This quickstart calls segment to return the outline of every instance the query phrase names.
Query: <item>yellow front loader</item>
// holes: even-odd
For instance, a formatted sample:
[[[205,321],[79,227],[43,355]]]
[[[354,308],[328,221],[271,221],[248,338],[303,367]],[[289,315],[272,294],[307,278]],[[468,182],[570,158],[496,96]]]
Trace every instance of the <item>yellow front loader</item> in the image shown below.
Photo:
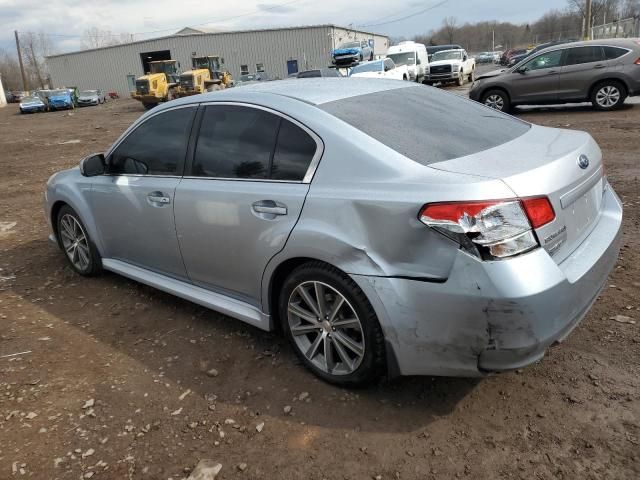
[[[136,79],[135,84],[136,91],[131,92],[131,97],[141,102],[146,109],[151,109],[161,102],[165,102],[170,100],[174,97],[174,93],[179,81],[179,77],[176,60],[161,60],[148,63],[150,67],[150,72]]]
[[[194,69],[182,73],[179,78],[179,84],[173,93],[176,98],[199,94],[206,92],[206,82],[209,82],[211,78],[210,73],[208,69]]]
[[[225,62],[220,56],[211,56],[192,57],[192,65],[194,69],[207,69],[210,74],[210,79],[204,82],[205,89],[208,91],[218,90],[226,88],[232,87],[234,83],[231,74],[227,71],[222,69],[221,65]]]

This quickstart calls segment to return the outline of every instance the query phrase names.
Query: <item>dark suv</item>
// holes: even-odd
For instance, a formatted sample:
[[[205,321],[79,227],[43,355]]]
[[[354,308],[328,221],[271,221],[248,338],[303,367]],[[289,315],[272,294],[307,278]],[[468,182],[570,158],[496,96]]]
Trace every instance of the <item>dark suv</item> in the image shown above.
[[[552,104],[591,101],[595,108],[601,110],[610,110],[620,107],[628,96],[638,95],[640,91],[640,39],[609,39],[578,42],[552,46],[541,51],[507,70],[495,71],[479,76],[473,84],[469,94],[470,98],[502,111],[509,111],[514,105]]]

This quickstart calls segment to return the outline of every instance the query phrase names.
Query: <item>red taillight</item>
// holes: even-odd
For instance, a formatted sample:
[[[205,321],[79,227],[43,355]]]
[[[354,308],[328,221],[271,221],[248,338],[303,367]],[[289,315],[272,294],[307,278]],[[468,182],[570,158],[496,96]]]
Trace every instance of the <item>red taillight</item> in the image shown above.
[[[551,204],[547,197],[537,197],[535,198],[529,198],[521,200],[522,205],[533,228],[536,229],[554,220],[555,218],[555,213]]]
[[[426,205],[420,212],[419,217],[427,217],[439,220],[456,222],[466,214],[470,216],[475,216],[481,211],[490,206],[500,202],[492,201],[482,201],[480,202],[461,202],[439,203],[434,203]]]
[[[639,58],[634,62],[636,65],[640,65],[640,58]]]

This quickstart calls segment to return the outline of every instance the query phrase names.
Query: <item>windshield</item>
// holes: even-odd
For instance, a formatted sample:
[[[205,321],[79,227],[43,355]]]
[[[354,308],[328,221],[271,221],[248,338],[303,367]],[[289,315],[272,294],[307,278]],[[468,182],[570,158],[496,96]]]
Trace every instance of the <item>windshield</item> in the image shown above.
[[[375,62],[369,62],[361,64],[357,66],[352,69],[350,75],[357,73],[370,72],[377,72],[383,70],[383,61],[377,61]]]
[[[36,102],[41,103],[41,99],[39,97],[35,96],[29,96],[22,99],[23,104],[24,103],[32,103]]]
[[[433,53],[432,62],[443,60],[460,60],[462,57],[462,52],[458,51],[444,51],[440,52]]]
[[[415,65],[415,52],[406,52],[402,53],[388,54],[387,57],[392,59],[396,66],[401,65]]]
[[[58,90],[53,90],[47,93],[48,97],[49,96],[68,95],[70,95],[69,94],[68,90],[64,90],[60,89]]]
[[[97,95],[97,91],[95,90],[87,90],[80,92],[80,95],[83,96],[93,96]]]
[[[360,42],[348,42],[343,44],[338,48],[345,48],[343,49],[350,48],[359,48],[360,46]]]

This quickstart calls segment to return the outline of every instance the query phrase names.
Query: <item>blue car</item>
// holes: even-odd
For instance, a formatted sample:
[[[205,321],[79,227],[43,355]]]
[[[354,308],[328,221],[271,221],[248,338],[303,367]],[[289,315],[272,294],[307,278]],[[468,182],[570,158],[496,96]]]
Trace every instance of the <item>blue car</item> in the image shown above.
[[[27,113],[44,112],[48,109],[45,103],[38,95],[31,95],[21,99],[19,107],[21,113]]]
[[[47,92],[48,105],[50,110],[71,109],[75,109],[75,104],[70,90],[66,89],[59,89],[55,90],[51,90]]]
[[[374,56],[372,47],[367,40],[361,40],[359,41],[353,41],[342,44],[331,52],[332,62],[336,67],[349,67],[362,61],[366,61],[373,60]]]

